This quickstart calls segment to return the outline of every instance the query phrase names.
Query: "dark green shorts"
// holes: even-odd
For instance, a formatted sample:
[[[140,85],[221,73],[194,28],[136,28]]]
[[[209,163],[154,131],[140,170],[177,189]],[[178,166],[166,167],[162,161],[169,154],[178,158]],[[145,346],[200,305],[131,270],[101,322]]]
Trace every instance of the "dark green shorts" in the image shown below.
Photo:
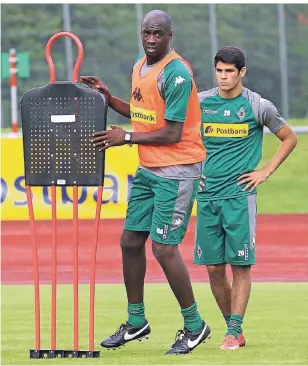
[[[151,239],[159,243],[175,245],[181,243],[185,235],[190,217],[197,190],[199,179],[193,180],[176,180],[159,177],[143,169],[139,168],[133,182],[129,200],[124,228],[133,231],[149,231]]]
[[[236,198],[208,201],[204,202],[198,201],[197,206],[197,223],[194,253],[194,263],[202,265],[210,265],[226,263],[236,265],[251,265],[256,263],[255,258],[256,217],[256,194]]]

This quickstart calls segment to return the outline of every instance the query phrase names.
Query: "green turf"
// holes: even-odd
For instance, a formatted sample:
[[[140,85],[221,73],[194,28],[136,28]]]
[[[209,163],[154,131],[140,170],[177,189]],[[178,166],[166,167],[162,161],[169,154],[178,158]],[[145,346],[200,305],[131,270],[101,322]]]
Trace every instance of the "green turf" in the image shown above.
[[[167,284],[146,284],[145,301],[147,317],[152,327],[152,333],[149,340],[144,342],[131,342],[121,349],[108,351],[101,349],[101,359],[57,360],[30,360],[28,351],[34,344],[33,307],[33,286],[2,285],[2,364],[16,364],[20,365],[33,364],[76,364],[80,365],[91,364],[125,364],[129,365],[168,364],[176,365],[197,364],[222,364],[243,365],[260,364],[264,365],[275,364],[287,365],[308,363],[308,349],[307,345],[308,331],[308,314],[307,310],[308,296],[308,283],[255,283],[253,287],[244,327],[248,347],[234,352],[228,351],[222,352],[218,348],[224,335],[225,325],[211,294],[209,284],[195,284],[194,289],[201,312],[212,327],[212,339],[199,347],[191,354],[186,356],[167,356],[163,354],[173,342],[176,330],[182,327],[182,319],[176,302]],[[97,285],[96,312],[96,343],[98,350],[101,339],[111,334],[126,318],[126,299],[123,285]],[[71,348],[73,343],[72,320],[72,286],[63,284],[58,291],[58,347]],[[49,312],[50,296],[50,286],[44,285],[41,291],[42,323],[42,347],[49,348],[50,316]],[[80,348],[87,347],[88,289],[87,285],[80,285]]]
[[[308,119],[289,119],[288,122],[290,125],[295,126],[307,126],[308,124]]]
[[[288,158],[267,181],[260,185],[258,189],[258,212],[267,214],[272,213],[308,213],[308,196],[307,192],[308,182],[308,134],[304,135],[298,135],[298,145]],[[266,135],[264,138],[263,157],[259,167],[263,167],[274,155],[279,145],[279,141],[274,135]]]

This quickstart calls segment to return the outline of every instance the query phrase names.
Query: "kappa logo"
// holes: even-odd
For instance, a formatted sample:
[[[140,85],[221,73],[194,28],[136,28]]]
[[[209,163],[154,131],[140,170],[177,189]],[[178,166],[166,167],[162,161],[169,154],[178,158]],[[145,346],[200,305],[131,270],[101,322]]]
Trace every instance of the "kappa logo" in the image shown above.
[[[184,77],[178,76],[175,78],[175,86],[176,86],[184,82],[185,81],[187,80],[183,78]]]
[[[224,110],[224,116],[227,117],[231,115],[231,111],[229,110]]]
[[[132,98],[133,96],[135,100],[144,102],[140,89],[141,88],[137,88],[137,86],[132,94]]]
[[[208,126],[206,127],[204,132],[206,133],[210,133],[213,132],[213,127],[212,126]]]
[[[173,223],[170,229],[170,231],[173,231],[179,228],[183,223],[185,221],[180,218],[178,216],[174,221],[173,219]]]
[[[177,218],[174,223],[175,224],[173,225],[178,227],[182,225],[183,222],[184,221],[179,218]]]

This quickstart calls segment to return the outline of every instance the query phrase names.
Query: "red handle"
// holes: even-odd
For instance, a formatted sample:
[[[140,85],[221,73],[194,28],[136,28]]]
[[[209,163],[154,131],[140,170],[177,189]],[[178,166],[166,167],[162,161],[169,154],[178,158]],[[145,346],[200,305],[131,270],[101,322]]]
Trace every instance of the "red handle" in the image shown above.
[[[83,46],[80,40],[75,34],[68,32],[59,32],[52,36],[49,40],[46,46],[45,55],[49,70],[50,74],[50,78],[48,82],[53,83],[56,81],[56,73],[53,61],[52,60],[51,53],[51,49],[54,42],[57,39],[64,36],[71,37],[69,38],[73,39],[77,46],[78,50],[78,55],[76,63],[73,72],[72,77],[72,81],[76,83],[78,81],[79,77],[79,70],[83,60],[84,54]]]

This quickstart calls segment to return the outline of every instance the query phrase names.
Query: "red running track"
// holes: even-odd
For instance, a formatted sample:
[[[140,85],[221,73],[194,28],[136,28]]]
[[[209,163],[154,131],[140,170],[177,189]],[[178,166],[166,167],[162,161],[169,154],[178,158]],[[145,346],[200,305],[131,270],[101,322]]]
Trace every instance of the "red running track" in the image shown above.
[[[302,215],[262,215],[258,217],[256,246],[257,256],[257,265],[253,267],[253,281],[308,281],[308,215]],[[2,283],[33,283],[33,261],[29,222],[21,221],[10,222],[4,221],[2,225]],[[119,244],[123,220],[101,220],[100,226],[97,259],[97,282],[113,283],[122,282],[121,255]],[[72,221],[58,221],[58,281],[62,283],[72,282],[73,266]],[[37,221],[37,228],[39,249],[40,283],[49,283],[51,279],[51,222],[45,221]],[[89,220],[79,220],[79,273],[80,282],[89,282],[92,239],[93,222]],[[208,280],[204,266],[192,265],[195,219],[192,217],[184,242],[180,246],[183,257],[188,266],[193,281],[198,282]],[[160,282],[165,281],[164,274],[152,254],[150,242],[147,242],[147,282]]]

